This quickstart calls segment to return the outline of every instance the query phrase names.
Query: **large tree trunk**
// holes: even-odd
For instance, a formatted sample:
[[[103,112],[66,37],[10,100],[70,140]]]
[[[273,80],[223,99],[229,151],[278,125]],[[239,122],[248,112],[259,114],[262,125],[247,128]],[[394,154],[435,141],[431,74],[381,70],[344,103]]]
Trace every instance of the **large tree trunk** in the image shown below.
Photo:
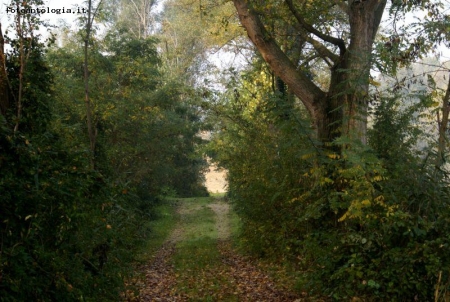
[[[372,60],[371,56],[373,45],[385,7],[387,1],[372,0],[374,1],[354,1],[349,6],[348,12],[350,28],[350,43],[348,49],[345,54],[345,62],[348,67],[348,77],[347,84],[345,88],[347,99],[344,104],[345,108],[343,123],[343,127],[344,133],[352,138],[360,138],[363,143],[366,143],[369,84],[370,71]]]
[[[387,0],[374,0],[358,1],[352,0],[339,2],[340,7],[345,11],[348,16],[350,31],[350,42],[347,48],[344,40],[322,33],[306,22],[291,0],[285,1],[292,14],[298,22],[295,26],[300,29],[299,34],[314,47],[319,56],[333,62],[330,85],[327,92],[323,91],[301,72],[297,70],[296,66],[281,49],[275,40],[267,30],[252,6],[252,0],[233,0],[241,22],[249,37],[276,75],[280,77],[303,103],[311,115],[318,138],[325,143],[330,142],[343,135],[360,140],[366,144],[368,87],[371,62],[371,53],[374,40]],[[325,44],[313,38],[313,35],[326,42],[336,45],[339,49],[339,54],[335,54],[327,48]]]

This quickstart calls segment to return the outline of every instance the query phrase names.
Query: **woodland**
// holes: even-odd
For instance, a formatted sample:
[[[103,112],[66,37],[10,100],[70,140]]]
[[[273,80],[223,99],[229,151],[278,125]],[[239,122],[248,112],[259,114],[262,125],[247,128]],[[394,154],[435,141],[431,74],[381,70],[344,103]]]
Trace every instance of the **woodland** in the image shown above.
[[[450,301],[450,223],[449,134],[450,92],[450,2],[441,0],[86,0],[75,24],[50,25],[33,8],[45,6],[45,0],[11,0],[3,6],[10,7],[9,22],[0,26],[0,301],[116,301],[131,300],[127,294],[136,275],[136,262],[158,235],[156,224],[185,209],[202,213],[190,226],[206,224],[224,203],[200,201],[201,209],[190,198],[209,197],[203,178],[210,161],[227,170],[228,187],[225,199],[233,212],[236,232],[229,239],[217,234],[220,250],[238,264],[224,269],[230,274],[258,274],[238,258],[240,253],[281,266],[290,277],[284,285],[301,297],[294,301]],[[202,242],[177,244],[178,254],[161,253],[161,261],[174,257],[175,266],[193,256]],[[195,298],[196,293],[180,301],[290,301],[273,298]],[[177,270],[179,277],[197,266]],[[212,250],[218,245],[207,241]]]

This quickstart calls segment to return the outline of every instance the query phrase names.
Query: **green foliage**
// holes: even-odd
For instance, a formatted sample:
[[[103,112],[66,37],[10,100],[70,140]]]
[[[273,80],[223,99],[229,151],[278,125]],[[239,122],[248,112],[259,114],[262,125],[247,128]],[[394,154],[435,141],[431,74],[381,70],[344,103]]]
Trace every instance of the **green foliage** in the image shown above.
[[[273,256],[277,254],[286,255],[292,242],[285,236],[295,232],[296,226],[284,219],[302,210],[305,205],[294,200],[307,198],[310,190],[294,189],[297,184],[305,182],[305,189],[312,182],[305,174],[314,173],[314,158],[318,150],[310,142],[310,128],[307,122],[301,118],[302,112],[298,109],[287,108],[279,96],[264,88],[269,79],[263,75],[248,73],[241,89],[230,92],[228,103],[220,104],[225,119],[211,147],[210,155],[228,169],[229,195],[235,203],[236,211],[243,220],[243,236],[251,240],[251,246],[259,252]],[[295,137],[287,133],[295,133]],[[292,153],[301,150],[298,154]]]
[[[133,256],[131,252],[148,233],[142,222],[149,214],[149,200],[144,201],[131,194],[125,194],[120,187],[111,185],[100,172],[89,170],[86,149],[66,149],[67,141],[47,126],[55,119],[50,109],[56,101],[54,92],[50,88],[54,78],[42,57],[42,49],[37,46],[32,51],[24,79],[27,84],[23,94],[23,117],[20,132],[12,132],[14,120],[8,115],[0,133],[2,155],[0,161],[0,178],[1,206],[0,216],[1,232],[1,255],[0,268],[1,274],[0,295],[4,301],[54,300],[75,301],[86,299],[115,301],[124,287],[123,280]],[[8,61],[13,93],[17,91],[17,73],[15,57],[16,53],[11,52]]]
[[[322,293],[326,293],[336,299],[346,299],[356,296],[366,299],[403,301],[416,299],[429,301],[437,297],[443,298],[443,294],[435,291],[438,286],[444,292],[448,290],[448,251],[445,247],[450,243],[448,233],[449,197],[448,180],[444,174],[437,178],[434,167],[423,162],[421,158],[414,154],[411,143],[412,138],[407,136],[410,124],[405,117],[399,119],[399,114],[393,110],[391,99],[377,108],[374,127],[370,134],[371,144],[379,159],[375,165],[384,167],[379,177],[372,177],[372,197],[365,203],[361,201],[360,213],[344,220],[335,228],[324,233],[316,232],[304,242],[306,251],[316,253],[320,256],[309,255],[314,260],[325,268],[311,276],[317,277],[301,281],[314,290],[327,279],[327,286],[320,288]],[[366,176],[380,173],[380,169],[373,166],[366,170]],[[364,181],[359,176],[354,180],[360,183]],[[306,266],[312,262],[306,261]],[[348,209],[352,210],[353,204]]]
[[[45,63],[45,53],[37,38],[33,38],[27,46],[25,50],[29,55],[26,63],[27,67],[24,72],[23,77],[23,97],[22,101],[24,109],[20,121],[21,127],[23,127],[25,132],[41,133],[45,131],[49,122],[51,113],[50,112],[49,100],[51,97],[52,90],[50,85],[52,80],[51,71]],[[6,70],[10,77],[9,82],[13,101],[7,119],[14,119],[13,115],[17,112],[17,101],[19,85],[20,61],[18,40],[13,39],[11,44],[14,48],[6,54]],[[29,85],[33,81],[33,86]]]
[[[94,105],[94,118],[96,126],[99,130],[96,160],[110,177],[112,182],[135,189],[138,195],[145,198],[162,194],[162,188],[169,187],[181,196],[203,195],[208,194],[202,184],[201,172],[206,164],[199,154],[195,154],[196,147],[202,143],[201,139],[196,137],[201,125],[198,115],[194,111],[194,105],[199,93],[179,83],[173,82],[163,83],[164,78],[158,67],[160,62],[156,52],[155,40],[151,38],[136,40],[124,31],[116,35],[113,31],[107,36],[105,45],[97,44],[91,58],[90,65],[93,71],[90,77],[92,101]],[[81,133],[84,129],[84,125],[80,123],[84,118],[83,92],[80,88],[68,91],[66,87],[82,87],[82,78],[76,66],[82,66],[81,52],[72,46],[53,50],[50,58],[55,70],[57,70],[56,89],[61,101],[55,106],[59,116],[56,126],[63,136],[74,138],[69,141],[69,148],[86,148],[86,142],[80,141]]]

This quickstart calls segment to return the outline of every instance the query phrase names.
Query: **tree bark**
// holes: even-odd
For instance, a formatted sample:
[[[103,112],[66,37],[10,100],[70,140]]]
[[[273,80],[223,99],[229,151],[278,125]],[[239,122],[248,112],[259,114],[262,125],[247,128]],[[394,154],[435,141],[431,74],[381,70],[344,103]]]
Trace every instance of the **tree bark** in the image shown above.
[[[89,84],[89,62],[88,58],[89,52],[89,43],[91,35],[93,22],[96,15],[97,11],[100,6],[102,1],[99,2],[94,12],[92,12],[92,0],[88,0],[88,15],[86,27],[86,35],[84,41],[84,78],[85,100],[86,114],[88,133],[90,144],[90,148],[91,156],[90,160],[91,168],[94,169],[95,167],[95,156],[96,146],[97,130],[95,124],[93,120],[93,113],[91,101],[90,97]]]
[[[88,15],[86,27],[86,35],[84,41],[84,79],[85,99],[86,113],[88,133],[90,144],[91,159],[90,160],[92,169],[94,165],[95,148],[96,140],[92,118],[92,111],[90,98],[89,91],[89,80],[88,57],[89,41],[90,37],[92,24],[91,21],[91,17],[92,1],[90,0],[88,2]]]
[[[16,9],[17,10],[16,19],[17,17],[16,24],[16,29],[19,40],[19,61],[20,65],[19,72],[19,84],[17,97],[16,102],[16,122],[14,128],[14,133],[18,132],[21,118],[22,116],[22,105],[23,83],[23,77],[25,69],[25,63],[24,42],[24,38],[23,27],[21,19],[20,7],[18,3]]]
[[[441,110],[442,114],[442,120],[439,116],[439,110],[438,113],[438,129],[439,133],[438,142],[437,156],[436,163],[436,168],[440,169],[443,164],[445,164],[445,155],[447,143],[448,142],[447,137],[450,109],[450,76],[447,86],[446,92],[444,96]]]
[[[258,15],[252,7],[252,0],[233,0],[241,22],[251,40],[275,74],[281,78],[288,86],[291,91],[300,99],[310,113],[319,139],[324,142],[330,142],[342,135],[346,135],[352,138],[357,138],[366,144],[367,118],[367,105],[372,46],[376,35],[387,0],[371,0],[361,1],[349,0],[348,4],[340,3],[340,7],[345,10],[348,16],[350,31],[350,39],[347,48],[343,40],[321,33],[311,25],[307,24],[302,16],[296,9],[292,0],[285,1],[293,16],[297,21],[296,27],[307,33],[304,37],[314,48],[320,57],[327,57],[334,64],[331,70],[331,79],[329,88],[327,92],[323,91],[301,72],[297,70],[296,66],[281,49],[275,40],[266,29]],[[313,36],[337,46],[340,53],[335,54],[319,41],[314,39]]]
[[[370,0],[372,1],[352,1],[348,9],[348,13],[350,28],[350,42],[344,61],[347,65],[348,74],[347,86],[343,92],[347,91],[347,99],[343,102],[345,106],[344,119],[344,133],[352,138],[360,138],[363,143],[366,144],[368,102],[370,70],[372,62],[371,54],[375,38],[387,1]]]

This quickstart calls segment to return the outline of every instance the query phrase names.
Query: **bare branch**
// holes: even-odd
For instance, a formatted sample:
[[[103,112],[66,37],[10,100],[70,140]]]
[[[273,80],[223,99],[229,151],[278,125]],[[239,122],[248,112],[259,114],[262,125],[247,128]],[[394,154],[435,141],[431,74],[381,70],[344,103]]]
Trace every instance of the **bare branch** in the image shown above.
[[[447,86],[446,92],[442,100],[442,120],[439,116],[439,111],[437,111],[439,137],[438,140],[437,160],[436,164],[437,168],[438,168],[445,163],[445,158],[444,156],[446,147],[447,137],[447,132],[449,120],[450,108],[450,75],[449,80]]]
[[[92,25],[95,18],[97,14],[98,10],[99,9],[101,5],[103,0],[100,0],[92,15],[92,20],[88,22],[90,22],[90,25]]]

